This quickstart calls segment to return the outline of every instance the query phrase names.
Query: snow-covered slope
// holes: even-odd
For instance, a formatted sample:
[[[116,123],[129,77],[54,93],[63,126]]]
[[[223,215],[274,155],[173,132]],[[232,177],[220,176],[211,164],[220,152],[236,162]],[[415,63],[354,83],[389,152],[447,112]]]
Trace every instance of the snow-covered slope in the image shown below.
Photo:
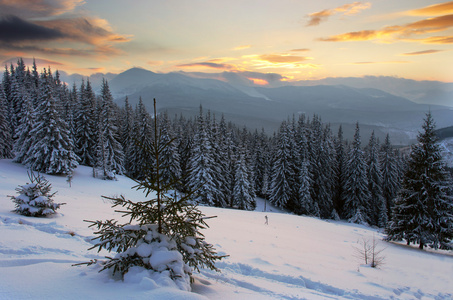
[[[443,158],[446,163],[448,167],[453,168],[453,138],[448,138],[443,140],[439,143],[441,148]]]
[[[179,291],[170,283],[151,279],[143,273],[130,273],[123,282],[108,278],[107,272],[98,273],[96,268],[70,265],[109,255],[104,252],[88,251],[93,232],[83,220],[121,218],[100,195],[111,196],[124,193],[130,199],[143,200],[142,193],[131,190],[132,181],[121,176],[116,182],[92,179],[90,168],[77,167],[71,188],[63,176],[46,176],[57,193],[55,202],[67,202],[53,218],[31,218],[13,214],[14,204],[6,195],[14,195],[16,186],[26,183],[28,179],[25,168],[8,160],[0,160],[0,299],[275,299],[452,299],[453,254],[449,252],[432,252],[422,251],[402,245],[380,242],[378,248],[384,248],[385,264],[377,270],[362,264],[354,255],[354,247],[358,247],[363,239],[381,238],[382,234],[373,229],[341,222],[324,221],[312,218],[289,215],[269,207],[263,213],[264,203],[260,200],[257,211],[251,212],[205,207],[201,208],[205,214],[218,217],[209,221],[210,228],[204,231],[207,241],[215,245],[217,251],[231,255],[217,264],[222,273],[205,270],[196,275],[192,293]],[[269,224],[265,225],[265,215],[269,220]]]

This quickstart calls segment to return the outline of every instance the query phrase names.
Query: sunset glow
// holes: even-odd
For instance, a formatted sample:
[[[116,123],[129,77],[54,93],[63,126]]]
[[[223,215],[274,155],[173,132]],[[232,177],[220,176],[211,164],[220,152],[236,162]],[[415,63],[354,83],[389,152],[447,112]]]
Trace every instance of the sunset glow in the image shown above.
[[[156,72],[248,72],[275,73],[287,80],[319,79],[329,77],[395,76],[416,79],[431,79],[453,82],[453,1],[428,3],[422,0],[382,1],[341,1],[335,0],[311,1],[270,0],[256,1],[185,1],[181,0],[159,1],[134,0],[132,3],[124,0],[112,0],[86,1],[80,0],[50,1],[18,1],[0,0],[0,61],[4,64],[15,63],[18,56],[30,61],[35,58],[40,66],[88,75],[98,72],[118,73],[133,67],[140,67]],[[264,84],[258,78],[255,84]]]
[[[255,84],[257,85],[261,85],[264,86],[269,84],[266,80],[262,79],[254,78],[247,78],[250,80]]]

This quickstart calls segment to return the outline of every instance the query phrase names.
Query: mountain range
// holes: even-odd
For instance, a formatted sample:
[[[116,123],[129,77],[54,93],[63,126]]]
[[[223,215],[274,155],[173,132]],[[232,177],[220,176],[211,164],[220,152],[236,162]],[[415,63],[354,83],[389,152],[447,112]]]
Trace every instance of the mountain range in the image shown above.
[[[394,144],[406,145],[414,141],[419,130],[426,112],[431,111],[439,128],[453,126],[453,84],[430,81],[417,81],[391,77],[331,78],[315,81],[302,81],[289,83],[279,80],[268,80],[267,86],[260,86],[248,78],[251,74],[225,72],[216,74],[176,72],[170,73],[156,73],[140,68],[133,68],[119,74],[98,74],[89,78],[96,90],[103,77],[109,80],[109,85],[116,102],[123,106],[126,95],[134,108],[141,97],[149,112],[152,112],[153,98],[156,98],[158,110],[167,110],[169,115],[180,114],[191,116],[197,115],[201,104],[204,111],[211,111],[219,120],[222,113],[227,120],[252,128],[264,129],[269,133],[276,131],[283,120],[305,114],[309,119],[315,114],[321,117],[323,123],[330,123],[334,133],[341,123],[347,139],[353,136],[356,121],[360,123],[362,138],[365,142],[373,130],[381,140],[389,132]],[[66,78],[62,74],[63,80],[71,82],[80,79],[73,75]]]

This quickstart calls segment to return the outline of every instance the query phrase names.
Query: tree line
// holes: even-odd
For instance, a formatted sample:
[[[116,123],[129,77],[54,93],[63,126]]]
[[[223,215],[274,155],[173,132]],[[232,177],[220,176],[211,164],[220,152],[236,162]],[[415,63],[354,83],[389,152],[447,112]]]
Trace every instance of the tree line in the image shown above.
[[[207,205],[252,210],[256,208],[255,196],[267,198],[273,204],[296,214],[315,216],[326,219],[343,219],[385,228],[391,218],[394,201],[400,189],[407,163],[401,153],[391,145],[389,135],[381,144],[373,133],[367,143],[362,144],[358,122],[353,141],[344,140],[341,126],[335,135],[328,124],[324,124],[319,116],[294,116],[282,122],[278,131],[269,137],[263,130],[250,131],[202,109],[196,118],[187,118],[182,115],[171,117],[164,111],[157,116],[157,128],[141,99],[135,107],[130,106],[127,96],[122,108],[115,104],[107,81],[103,81],[100,95],[96,95],[89,80],[71,88],[61,81],[58,74],[45,69],[39,73],[34,63],[30,71],[20,58],[16,66],[5,67],[0,93],[0,158],[12,158],[36,171],[51,174],[70,174],[78,164],[92,167],[94,176],[113,180],[116,174],[124,174],[136,179],[143,177],[145,167],[156,163],[146,149],[158,130],[161,152],[159,163],[163,183],[178,181],[177,189],[182,192],[197,190],[197,202]]]

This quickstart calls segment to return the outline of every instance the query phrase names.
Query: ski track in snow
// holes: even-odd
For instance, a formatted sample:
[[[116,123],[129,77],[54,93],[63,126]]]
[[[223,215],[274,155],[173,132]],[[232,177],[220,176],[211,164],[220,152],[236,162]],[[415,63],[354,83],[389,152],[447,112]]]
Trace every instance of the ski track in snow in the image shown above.
[[[208,278],[258,293],[267,295],[275,299],[286,299],[290,300],[297,299],[363,299],[370,300],[393,299],[435,299],[439,300],[444,299],[453,299],[453,294],[449,293],[440,293],[436,295],[426,294],[420,289],[412,291],[410,287],[405,287],[394,289],[390,289],[375,283],[368,283],[392,292],[395,294],[388,297],[368,295],[361,293],[357,290],[349,291],[316,281],[300,276],[291,276],[267,272],[243,263],[230,263],[220,262],[215,265],[222,271],[219,273],[205,270],[200,273],[207,278]]]
[[[347,294],[344,290],[327,285],[319,282],[315,282],[307,278],[300,276],[296,277],[285,275],[267,272],[243,263],[236,263],[230,264],[221,262],[216,265],[222,270],[222,274],[214,274],[206,272],[202,272],[203,275],[235,285],[243,288],[252,290],[256,292],[267,294],[278,299],[300,299],[299,292],[303,289],[307,289],[315,295],[326,297],[333,299],[339,299]],[[285,293],[274,291],[269,288],[271,286],[284,286]],[[264,279],[259,285],[249,282],[255,278]],[[365,299],[363,295],[349,297],[355,299]]]

